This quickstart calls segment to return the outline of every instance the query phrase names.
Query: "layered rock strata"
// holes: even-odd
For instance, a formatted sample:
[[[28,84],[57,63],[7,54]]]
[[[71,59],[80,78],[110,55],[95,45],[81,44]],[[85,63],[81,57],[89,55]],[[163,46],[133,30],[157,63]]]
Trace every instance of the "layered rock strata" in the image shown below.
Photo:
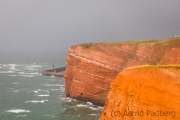
[[[64,77],[65,85],[65,90],[66,96],[70,96],[70,97],[87,101],[90,101],[96,104],[103,105],[105,101],[108,92],[110,88],[110,84],[119,72],[128,67],[147,64],[155,65],[158,64],[180,64],[180,38],[170,38],[172,39],[160,40],[136,41],[117,42],[109,43],[94,43],[84,44],[72,46],[69,49],[66,61],[66,69]]]
[[[180,66],[138,66],[140,67],[129,68],[120,72],[112,83],[111,82],[110,90],[107,97],[104,109],[101,116],[99,120],[180,120],[180,93],[179,95],[180,87]]]

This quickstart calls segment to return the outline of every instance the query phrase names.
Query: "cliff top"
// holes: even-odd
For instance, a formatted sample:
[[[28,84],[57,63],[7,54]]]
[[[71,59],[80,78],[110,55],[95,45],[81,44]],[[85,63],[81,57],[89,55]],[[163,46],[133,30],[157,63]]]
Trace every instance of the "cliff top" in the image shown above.
[[[129,40],[121,41],[113,42],[109,42],[95,43],[89,43],[81,44],[82,47],[86,48],[97,47],[99,45],[112,46],[117,45],[132,44],[144,44],[144,43],[153,45],[156,44],[167,44],[174,41],[180,40],[180,37],[175,37],[177,38],[169,38],[162,40],[158,40],[154,39],[150,40]]]
[[[157,43],[167,43],[174,40],[180,40],[180,37],[175,37],[177,38],[169,38],[162,40],[158,40],[154,39],[150,40],[130,40],[115,42],[108,42],[105,44],[137,44],[148,43],[152,44]]]
[[[167,69],[171,68],[180,69],[180,64],[176,65],[142,65],[138,66],[130,67],[124,70],[129,70],[139,68],[163,68]]]

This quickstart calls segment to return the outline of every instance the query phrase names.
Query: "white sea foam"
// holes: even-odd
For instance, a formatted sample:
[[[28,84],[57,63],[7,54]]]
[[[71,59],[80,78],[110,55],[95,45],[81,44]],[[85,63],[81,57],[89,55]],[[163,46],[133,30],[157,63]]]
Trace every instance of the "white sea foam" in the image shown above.
[[[62,88],[58,89],[64,92],[65,88],[64,87],[60,87]]]
[[[36,68],[42,67],[44,66],[36,65],[29,65],[31,66],[26,66],[26,69],[33,71],[37,71],[38,69]]]
[[[24,68],[30,71],[37,71],[38,69],[33,68],[29,67]]]
[[[38,96],[42,97],[46,96],[50,96],[46,94],[41,94],[43,95],[38,95]]]
[[[86,104],[79,104],[75,106],[80,107],[86,107],[92,110],[102,110],[104,108],[102,107],[93,105],[91,102],[87,102]]]
[[[49,89],[52,91],[58,91],[60,89]]]
[[[14,84],[21,84],[19,83],[11,83]]]
[[[61,99],[66,102],[72,102],[70,101],[77,102],[77,100],[75,99],[73,99],[69,97],[62,97]]]
[[[36,93],[43,92],[49,93],[49,91],[48,90],[44,90],[39,89],[37,90],[32,92]]]
[[[88,106],[88,108],[90,108],[92,110],[102,110],[103,108],[104,107],[96,106],[92,105],[94,106]]]
[[[39,73],[38,72],[32,73],[19,72],[19,74],[24,75],[38,75]]]
[[[14,71],[0,71],[0,73],[14,73]]]
[[[6,64],[9,66],[18,66],[15,64]]]
[[[38,75],[40,73],[36,72],[34,73],[30,73],[28,74],[34,75]]]
[[[98,114],[89,114],[92,116],[96,116]]]
[[[42,115],[45,116],[50,117],[54,117],[56,116],[50,115]]]
[[[17,74],[26,74],[24,72],[20,72]]]
[[[40,91],[48,93],[51,93],[47,90],[40,90]]]
[[[32,112],[29,110],[17,109],[11,109],[13,110],[9,110],[5,112],[18,113],[23,113]]]
[[[64,93],[64,88],[59,88],[61,89],[49,89],[52,91],[63,91]]]
[[[54,79],[46,79],[44,80],[53,81],[57,81]]]
[[[26,117],[28,115],[17,115],[17,117]]]
[[[87,102],[88,105],[94,105],[90,102]]]
[[[18,92],[20,91],[18,90],[13,90],[13,92],[17,93]]]
[[[30,65],[32,66],[26,66],[28,67],[33,68],[36,67],[34,68],[40,67],[44,67],[41,65]]]
[[[62,101],[69,102],[71,102],[73,99],[69,97],[62,97],[62,99],[61,97]]]
[[[43,86],[64,86],[66,85],[56,84],[46,84]]]
[[[10,69],[15,70],[16,69],[15,66],[11,66]]]
[[[97,106],[99,110],[103,110],[104,108],[105,107]]]
[[[75,106],[79,107],[87,107],[87,105],[81,104],[79,104]]]
[[[38,93],[38,91],[33,91],[34,93]]]
[[[17,76],[28,77],[34,77],[36,75],[19,75]]]
[[[8,64],[8,66],[9,66],[11,70],[15,70],[17,71],[20,70],[15,67],[19,65],[13,64]]]
[[[30,101],[26,101],[26,103],[32,102],[33,103],[43,103],[49,101],[47,100],[42,100],[40,101],[34,100]]]
[[[13,76],[14,77],[18,75],[10,75],[8,76]]]
[[[90,108],[92,110],[100,110],[98,108],[94,107],[87,107]]]

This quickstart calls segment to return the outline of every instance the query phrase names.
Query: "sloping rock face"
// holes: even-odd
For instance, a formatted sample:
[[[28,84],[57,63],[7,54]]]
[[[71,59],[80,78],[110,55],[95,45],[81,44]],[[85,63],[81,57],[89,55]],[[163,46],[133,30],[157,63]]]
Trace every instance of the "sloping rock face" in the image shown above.
[[[118,74],[114,81],[111,84],[110,91],[108,94],[103,112],[99,120],[180,120],[180,93],[179,95],[180,87],[180,66],[143,66],[127,69]]]
[[[106,43],[99,43],[93,44],[93,43],[71,46],[69,49],[66,62],[66,69],[64,77],[65,85],[65,90],[66,96],[70,96],[70,97],[83,100],[92,102],[99,105],[104,105],[105,100],[108,92],[110,88],[110,84],[119,72],[128,67],[147,64],[180,64],[180,38],[173,38],[171,39],[161,40],[139,41]]]

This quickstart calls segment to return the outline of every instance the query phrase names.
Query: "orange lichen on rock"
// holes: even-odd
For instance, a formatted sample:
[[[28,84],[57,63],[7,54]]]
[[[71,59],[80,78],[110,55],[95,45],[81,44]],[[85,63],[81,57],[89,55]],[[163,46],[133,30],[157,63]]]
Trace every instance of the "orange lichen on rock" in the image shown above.
[[[110,90],[107,97],[104,109],[99,120],[180,120],[180,93],[179,95],[180,89],[180,66],[141,66],[127,69],[119,73],[113,82],[111,83]]]

